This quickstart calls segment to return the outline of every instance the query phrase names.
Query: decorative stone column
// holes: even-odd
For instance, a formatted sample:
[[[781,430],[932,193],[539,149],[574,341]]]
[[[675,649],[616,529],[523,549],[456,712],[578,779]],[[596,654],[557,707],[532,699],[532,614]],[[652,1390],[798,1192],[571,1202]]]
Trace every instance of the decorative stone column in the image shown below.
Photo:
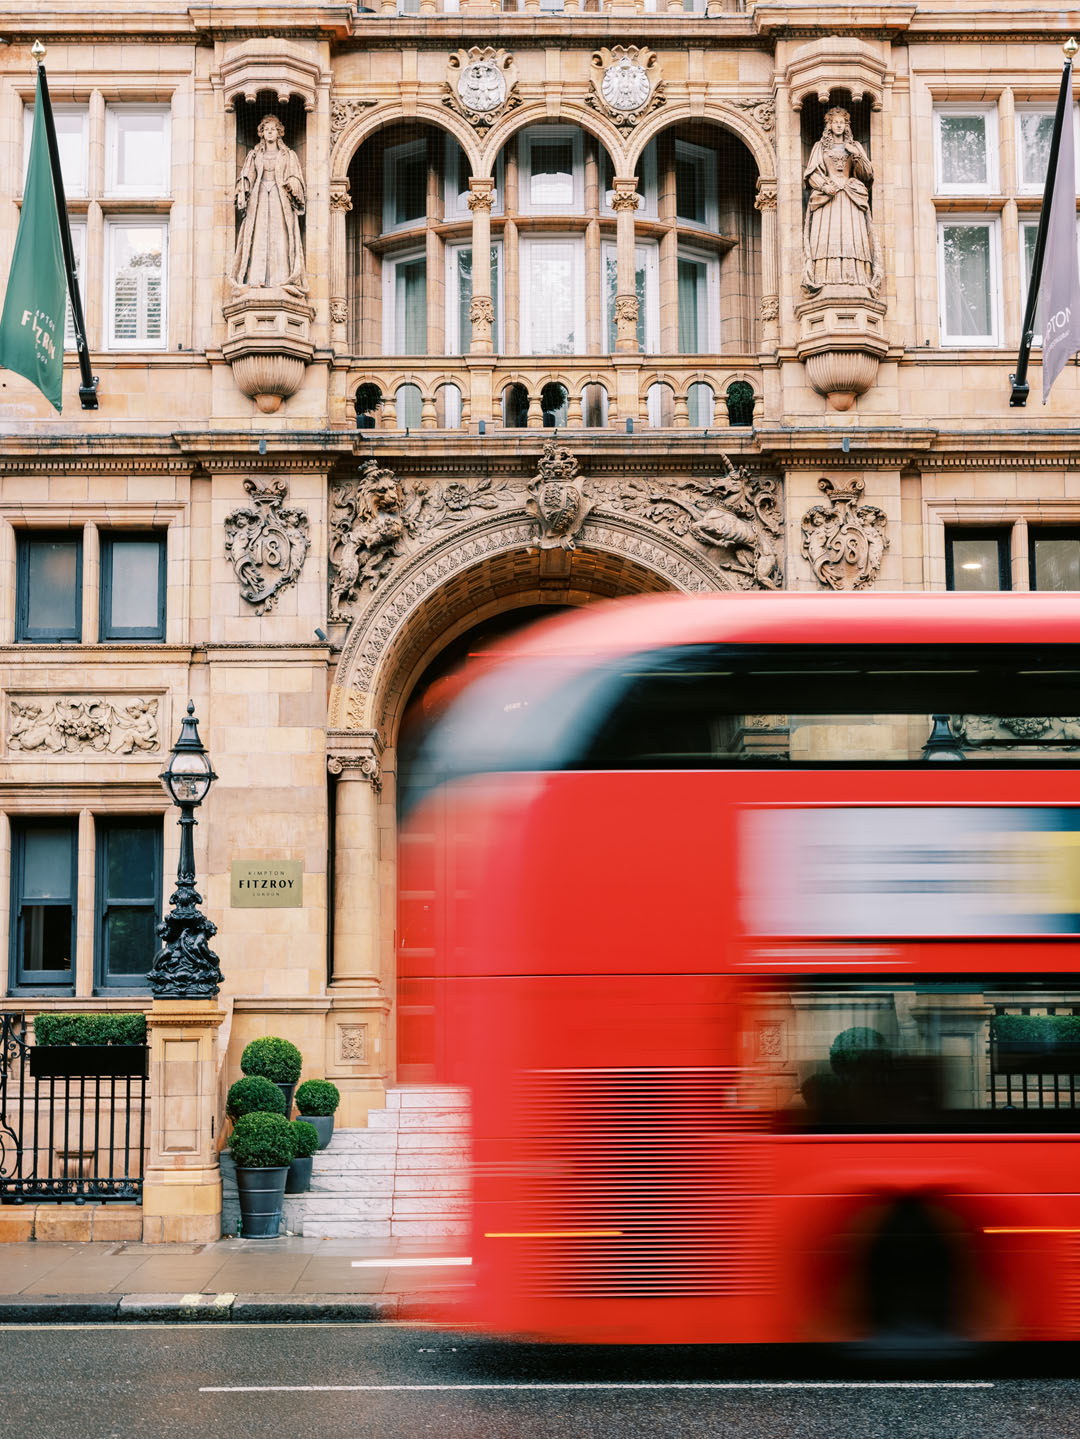
[[[639,305],[636,282],[634,215],[641,202],[636,190],[636,177],[615,177],[612,205],[617,221],[617,291],[615,299],[616,351],[623,353],[638,353],[638,337]]]
[[[761,215],[762,292],[760,304],[761,337],[763,348],[775,349],[779,342],[779,310],[780,270],[777,228],[777,181],[773,178],[758,178],[754,205]]]
[[[332,344],[336,347],[347,345],[348,306],[347,301],[347,261],[346,216],[352,209],[349,180],[331,181],[330,194],[330,296],[329,302]]]
[[[474,354],[491,354],[493,350],[494,303],[491,295],[490,272],[491,229],[490,224],[491,211],[494,198],[495,179],[471,177],[468,205],[472,215],[472,295],[469,313],[471,328],[470,352]]]
[[[217,1030],[225,1016],[215,999],[155,999],[148,1018],[150,1052],[149,1151],[143,1191],[143,1238],[146,1243],[211,1242],[220,1237],[222,1197],[217,1141]]]
[[[337,777],[335,808],[333,957],[329,990],[333,1005],[327,1032],[326,1073],[343,1091],[338,1123],[343,1127],[365,1123],[368,1108],[381,1107],[392,1056],[387,1026],[395,976],[382,973],[380,946],[380,874],[379,807],[382,789],[380,740],[374,732],[335,733],[329,737],[328,773]]]

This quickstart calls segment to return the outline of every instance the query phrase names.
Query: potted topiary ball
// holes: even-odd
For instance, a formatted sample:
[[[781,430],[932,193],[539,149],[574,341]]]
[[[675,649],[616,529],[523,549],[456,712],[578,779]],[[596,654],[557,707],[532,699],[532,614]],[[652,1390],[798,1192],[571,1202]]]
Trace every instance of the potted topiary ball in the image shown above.
[[[296,1105],[303,1119],[318,1131],[320,1150],[326,1149],[330,1143],[334,1126],[334,1114],[340,1102],[340,1093],[336,1085],[326,1080],[312,1079],[301,1084],[295,1093]]]
[[[251,1041],[245,1048],[241,1057],[241,1069],[244,1075],[265,1077],[278,1085],[285,1097],[285,1116],[290,1114],[294,1091],[302,1069],[302,1056],[300,1050],[291,1042],[275,1036],[266,1036]]]
[[[285,1099],[280,1086],[261,1076],[246,1076],[233,1083],[228,1092],[226,1102],[226,1113],[234,1121],[247,1114],[255,1112],[267,1112],[285,1115]]]
[[[311,1185],[313,1156],[319,1147],[319,1137],[313,1126],[301,1118],[291,1122],[296,1149],[296,1156],[290,1164],[286,1184],[285,1192],[291,1194],[299,1194],[308,1192]]]
[[[230,1147],[235,1164],[241,1217],[241,1235],[248,1238],[276,1237],[280,1226],[286,1181],[289,1167],[296,1155],[296,1141],[292,1125],[282,1114],[257,1111],[238,1117],[232,1133]]]

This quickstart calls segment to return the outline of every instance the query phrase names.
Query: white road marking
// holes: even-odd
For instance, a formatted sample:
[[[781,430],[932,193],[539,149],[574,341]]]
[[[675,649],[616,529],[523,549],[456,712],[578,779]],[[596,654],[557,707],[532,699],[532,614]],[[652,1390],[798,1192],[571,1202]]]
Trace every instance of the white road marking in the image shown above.
[[[470,1266],[473,1262],[470,1256],[431,1256],[429,1257],[386,1257],[374,1259],[351,1260],[351,1267],[364,1268],[421,1268],[455,1266]]]
[[[317,1385],[204,1386],[198,1392],[207,1393],[412,1392],[535,1391],[687,1390],[696,1391],[732,1390],[848,1390],[885,1389],[889,1390],[926,1389],[993,1389],[994,1381],[647,1381],[604,1382],[514,1383]]]

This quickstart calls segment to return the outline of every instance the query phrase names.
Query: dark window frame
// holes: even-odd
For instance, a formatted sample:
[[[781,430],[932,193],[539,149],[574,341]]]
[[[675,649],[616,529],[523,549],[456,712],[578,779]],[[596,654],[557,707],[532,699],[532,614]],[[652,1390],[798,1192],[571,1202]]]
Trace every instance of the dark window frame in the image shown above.
[[[163,817],[159,815],[108,815],[96,818],[95,827],[94,964],[94,993],[150,993],[146,977],[127,975],[112,978],[109,969],[107,915],[111,906],[151,906],[156,923],[162,918],[163,856]],[[143,829],[153,837],[153,865],[152,894],[148,904],[145,896],[108,895],[106,891],[108,868],[108,845],[110,833],[120,828]]]
[[[1036,582],[1036,546],[1039,539],[1064,539],[1080,541],[1080,528],[1076,527],[1045,525],[1029,526],[1028,534],[1029,582],[1030,588],[1033,592],[1052,593],[1077,593],[1073,591],[1039,591]]]
[[[999,591],[1011,591],[1011,526],[983,526],[977,527],[951,526],[946,529],[946,589],[952,592],[955,588],[953,541],[973,539],[995,540],[998,545]]]
[[[99,640],[104,641],[120,641],[131,640],[164,642],[166,621],[166,531],[159,529],[138,531],[102,531],[100,539],[99,627]],[[158,622],[154,627],[124,627],[111,625],[113,562],[116,546],[132,541],[157,543],[159,551],[157,608]]]
[[[75,979],[78,903],[78,821],[71,817],[50,818],[29,816],[12,819],[11,835],[10,945],[9,970],[11,989],[15,994],[46,993],[74,994]],[[28,974],[23,970],[24,928],[23,910],[24,906],[25,836],[30,829],[64,829],[71,835],[71,883],[69,897],[71,913],[71,928],[69,948],[70,966],[67,971],[47,971],[48,979],[38,973]]]
[[[64,530],[24,530],[17,533],[16,554],[16,643],[81,643],[83,623],[83,530],[75,528]],[[30,592],[29,553],[31,545],[43,542],[57,542],[74,543],[76,550],[76,568],[75,585],[77,622],[72,631],[53,630],[31,631],[29,624]]]

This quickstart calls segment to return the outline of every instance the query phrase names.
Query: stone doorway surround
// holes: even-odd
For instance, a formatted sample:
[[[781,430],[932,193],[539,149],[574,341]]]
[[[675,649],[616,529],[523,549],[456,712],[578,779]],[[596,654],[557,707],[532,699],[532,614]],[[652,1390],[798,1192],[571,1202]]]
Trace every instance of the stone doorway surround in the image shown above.
[[[783,547],[779,481],[734,470],[716,454],[717,479],[678,483],[585,480],[574,460],[552,437],[533,480],[418,482],[413,488],[370,460],[331,497],[331,619],[344,639],[330,693],[327,740],[328,770],[336,779],[334,802],[333,953],[326,1072],[343,1090],[342,1126],[362,1125],[396,1079],[393,1014],[396,988],[396,738],[410,692],[431,661],[456,637],[485,619],[518,607],[583,605],[608,597],[666,591],[772,588],[780,581]],[[561,515],[576,506],[577,519],[560,535]]]

